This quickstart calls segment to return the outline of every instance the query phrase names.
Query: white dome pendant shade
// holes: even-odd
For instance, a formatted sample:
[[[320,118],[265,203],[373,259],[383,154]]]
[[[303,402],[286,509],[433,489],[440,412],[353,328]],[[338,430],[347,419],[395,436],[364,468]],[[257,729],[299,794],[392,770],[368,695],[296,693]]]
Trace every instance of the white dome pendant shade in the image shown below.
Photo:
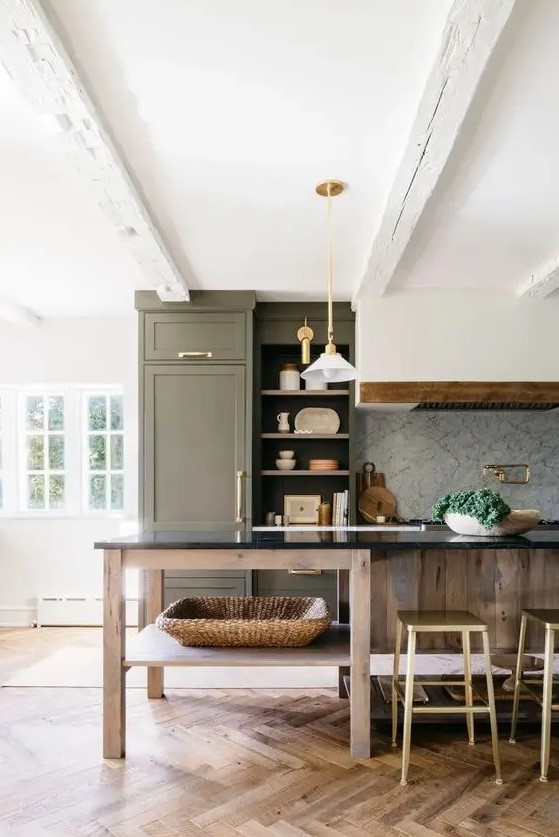
[[[357,377],[357,370],[340,354],[336,351],[329,353],[325,351],[318,359],[303,372],[301,373],[301,377],[311,382],[319,382],[340,383],[355,380]]]
[[[331,197],[339,194],[345,189],[342,182],[334,180],[329,180],[316,186],[316,191],[319,195],[327,197],[328,269],[327,291],[328,297],[328,341],[324,351],[317,360],[300,374],[303,379],[316,383],[339,383],[351,381],[357,379],[357,370],[337,352],[334,341],[333,328],[332,277],[332,234],[331,211]]]

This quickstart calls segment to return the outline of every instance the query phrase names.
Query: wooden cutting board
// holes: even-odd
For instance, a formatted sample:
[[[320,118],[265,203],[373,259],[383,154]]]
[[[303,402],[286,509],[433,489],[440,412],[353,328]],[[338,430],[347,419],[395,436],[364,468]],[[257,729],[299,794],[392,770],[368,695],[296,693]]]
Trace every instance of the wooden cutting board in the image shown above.
[[[396,516],[397,503],[395,497],[389,490],[382,486],[372,486],[361,493],[358,499],[358,509],[363,518],[368,522],[375,523],[377,516],[394,517]]]
[[[386,483],[385,474],[381,472],[376,472],[370,475],[370,486],[365,485],[364,473],[361,471],[356,472],[356,473],[356,496],[359,497],[360,495],[367,487],[380,486],[385,487]]]

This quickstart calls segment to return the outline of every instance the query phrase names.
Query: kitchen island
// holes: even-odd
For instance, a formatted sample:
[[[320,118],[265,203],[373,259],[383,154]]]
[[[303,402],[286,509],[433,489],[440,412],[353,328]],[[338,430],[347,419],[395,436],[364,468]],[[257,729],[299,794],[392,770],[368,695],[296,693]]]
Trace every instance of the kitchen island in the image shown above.
[[[350,746],[353,757],[366,759],[370,754],[370,648],[391,649],[392,615],[398,607],[471,609],[484,617],[495,614],[494,624],[489,623],[494,645],[497,634],[497,603],[500,590],[509,602],[511,625],[515,625],[520,606],[559,607],[559,531],[535,531],[526,535],[495,538],[464,537],[445,531],[426,532],[328,531],[259,531],[231,529],[223,532],[145,533],[94,544],[104,551],[104,591],[103,752],[105,758],[123,758],[125,751],[125,672],[133,665],[148,668],[148,698],[163,697],[163,668],[169,665],[204,666],[286,666],[331,665],[350,674]],[[321,638],[305,649],[236,649],[184,648],[149,624],[127,645],[125,638],[124,601],[124,571],[130,567],[147,571],[146,609],[150,624],[162,610],[164,569],[265,569],[300,570],[339,569],[341,622],[346,614],[349,625],[333,625]],[[513,644],[513,629],[507,628],[507,636]]]

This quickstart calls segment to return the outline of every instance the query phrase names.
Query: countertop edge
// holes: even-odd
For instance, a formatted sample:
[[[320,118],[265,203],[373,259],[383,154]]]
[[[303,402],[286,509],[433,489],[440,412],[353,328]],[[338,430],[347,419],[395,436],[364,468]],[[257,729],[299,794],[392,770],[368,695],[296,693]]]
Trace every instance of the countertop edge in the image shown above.
[[[460,536],[451,532],[391,533],[365,533],[339,538],[339,533],[310,533],[299,539],[292,533],[262,537],[260,533],[238,533],[234,534],[206,532],[164,533],[141,533],[137,535],[95,542],[94,548],[98,550],[166,550],[181,549],[214,550],[315,550],[319,549],[338,550],[354,550],[361,549],[374,551],[391,552],[427,549],[432,550],[508,550],[559,549],[559,530],[546,532],[537,530],[525,535],[493,537],[480,537]]]

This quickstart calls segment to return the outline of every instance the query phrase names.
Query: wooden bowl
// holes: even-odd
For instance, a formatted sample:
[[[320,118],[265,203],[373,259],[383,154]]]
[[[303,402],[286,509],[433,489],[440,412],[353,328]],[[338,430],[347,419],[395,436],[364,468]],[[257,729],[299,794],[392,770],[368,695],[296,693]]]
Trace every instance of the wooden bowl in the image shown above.
[[[541,511],[532,509],[522,509],[511,511],[501,522],[488,529],[471,516],[452,512],[447,513],[444,519],[449,528],[458,534],[482,537],[494,537],[526,533],[534,528],[541,518]]]

